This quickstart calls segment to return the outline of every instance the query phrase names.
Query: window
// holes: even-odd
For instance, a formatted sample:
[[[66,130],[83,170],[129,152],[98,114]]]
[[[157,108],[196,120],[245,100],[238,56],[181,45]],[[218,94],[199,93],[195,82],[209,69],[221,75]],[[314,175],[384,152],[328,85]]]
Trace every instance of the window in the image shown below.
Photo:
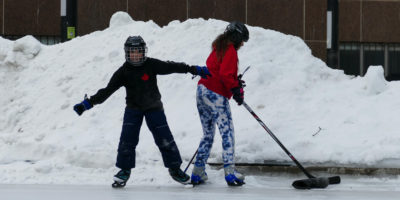
[[[400,44],[390,44],[388,47],[388,72],[389,70],[387,79],[390,80],[400,80]]]
[[[372,65],[380,65],[384,68],[385,72],[385,78],[388,80],[400,80],[400,44],[369,43],[354,43],[348,42],[339,44],[339,67],[344,70],[345,74],[352,75],[359,75],[364,76],[367,71],[368,67]]]
[[[364,76],[367,71],[369,66],[373,66],[380,65],[383,67],[385,67],[385,46],[381,44],[371,43],[365,43],[367,44],[363,44],[362,43],[364,52],[363,53],[363,61],[364,63],[362,67],[362,71],[361,75]]]
[[[339,67],[344,70],[345,74],[352,75],[359,75],[360,73],[360,45],[356,43],[349,43],[347,44],[341,44],[339,47],[339,61],[340,59]]]

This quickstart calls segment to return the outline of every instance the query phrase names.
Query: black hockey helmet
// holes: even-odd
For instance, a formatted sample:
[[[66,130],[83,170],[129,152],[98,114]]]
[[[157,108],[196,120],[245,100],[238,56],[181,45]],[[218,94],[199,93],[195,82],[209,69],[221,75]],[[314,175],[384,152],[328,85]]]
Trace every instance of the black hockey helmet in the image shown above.
[[[226,27],[225,34],[227,34],[235,46],[239,46],[241,43],[242,42],[247,42],[249,38],[249,32],[246,26],[242,23],[237,21],[233,21]]]
[[[135,66],[139,66],[143,64],[147,57],[147,47],[145,42],[141,36],[129,36],[126,41],[124,45],[125,55],[126,61],[131,64]],[[135,55],[131,55],[131,53],[141,53],[137,56]]]

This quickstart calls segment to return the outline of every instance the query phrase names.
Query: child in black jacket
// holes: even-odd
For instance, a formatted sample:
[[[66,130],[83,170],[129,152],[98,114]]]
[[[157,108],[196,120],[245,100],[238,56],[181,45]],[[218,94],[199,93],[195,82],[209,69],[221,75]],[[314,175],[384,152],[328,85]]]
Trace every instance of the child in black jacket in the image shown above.
[[[161,75],[175,73],[190,73],[194,75],[199,75],[204,78],[211,75],[206,67],[192,66],[182,63],[166,62],[151,58],[146,56],[147,50],[146,44],[141,36],[130,36],[125,43],[125,49],[126,61],[113,75],[108,85],[89,98],[85,97],[84,101],[74,106],[74,110],[80,115],[85,111],[97,104],[101,104],[118,89],[123,86],[126,88],[126,107],[118,151],[116,166],[121,169],[114,177],[114,182],[113,187],[123,187],[130,176],[131,168],[135,168],[135,148],[138,143],[140,130],[144,117],[150,130],[161,153],[165,167],[169,168],[169,172],[173,179],[182,183],[188,182],[190,177],[181,170],[180,166],[182,162],[179,151],[167,123],[162,104],[161,97],[157,84],[157,75]]]

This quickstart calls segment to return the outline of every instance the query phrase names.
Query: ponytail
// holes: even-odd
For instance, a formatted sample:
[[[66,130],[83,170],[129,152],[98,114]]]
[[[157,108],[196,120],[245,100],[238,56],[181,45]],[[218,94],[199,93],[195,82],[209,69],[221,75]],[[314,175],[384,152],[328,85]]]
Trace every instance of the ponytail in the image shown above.
[[[224,33],[222,33],[213,41],[212,45],[212,49],[216,51],[217,59],[220,63],[221,62],[224,56],[229,44],[233,44],[232,43],[228,35]]]

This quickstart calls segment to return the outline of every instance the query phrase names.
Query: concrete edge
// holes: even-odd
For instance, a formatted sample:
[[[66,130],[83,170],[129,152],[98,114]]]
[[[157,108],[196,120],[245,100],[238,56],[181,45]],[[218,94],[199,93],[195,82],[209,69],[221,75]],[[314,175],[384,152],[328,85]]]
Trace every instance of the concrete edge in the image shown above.
[[[396,175],[400,175],[400,168],[389,168],[367,167],[360,167],[338,166],[304,166],[308,172],[312,173],[323,173],[335,175],[356,175],[375,176]],[[296,165],[280,164],[282,165],[276,164],[254,163],[236,163],[235,165],[239,171],[243,171],[247,174],[259,175],[267,173],[280,173],[297,174],[301,174],[302,172]],[[216,169],[220,169],[223,167],[223,163],[208,163],[212,168]]]

